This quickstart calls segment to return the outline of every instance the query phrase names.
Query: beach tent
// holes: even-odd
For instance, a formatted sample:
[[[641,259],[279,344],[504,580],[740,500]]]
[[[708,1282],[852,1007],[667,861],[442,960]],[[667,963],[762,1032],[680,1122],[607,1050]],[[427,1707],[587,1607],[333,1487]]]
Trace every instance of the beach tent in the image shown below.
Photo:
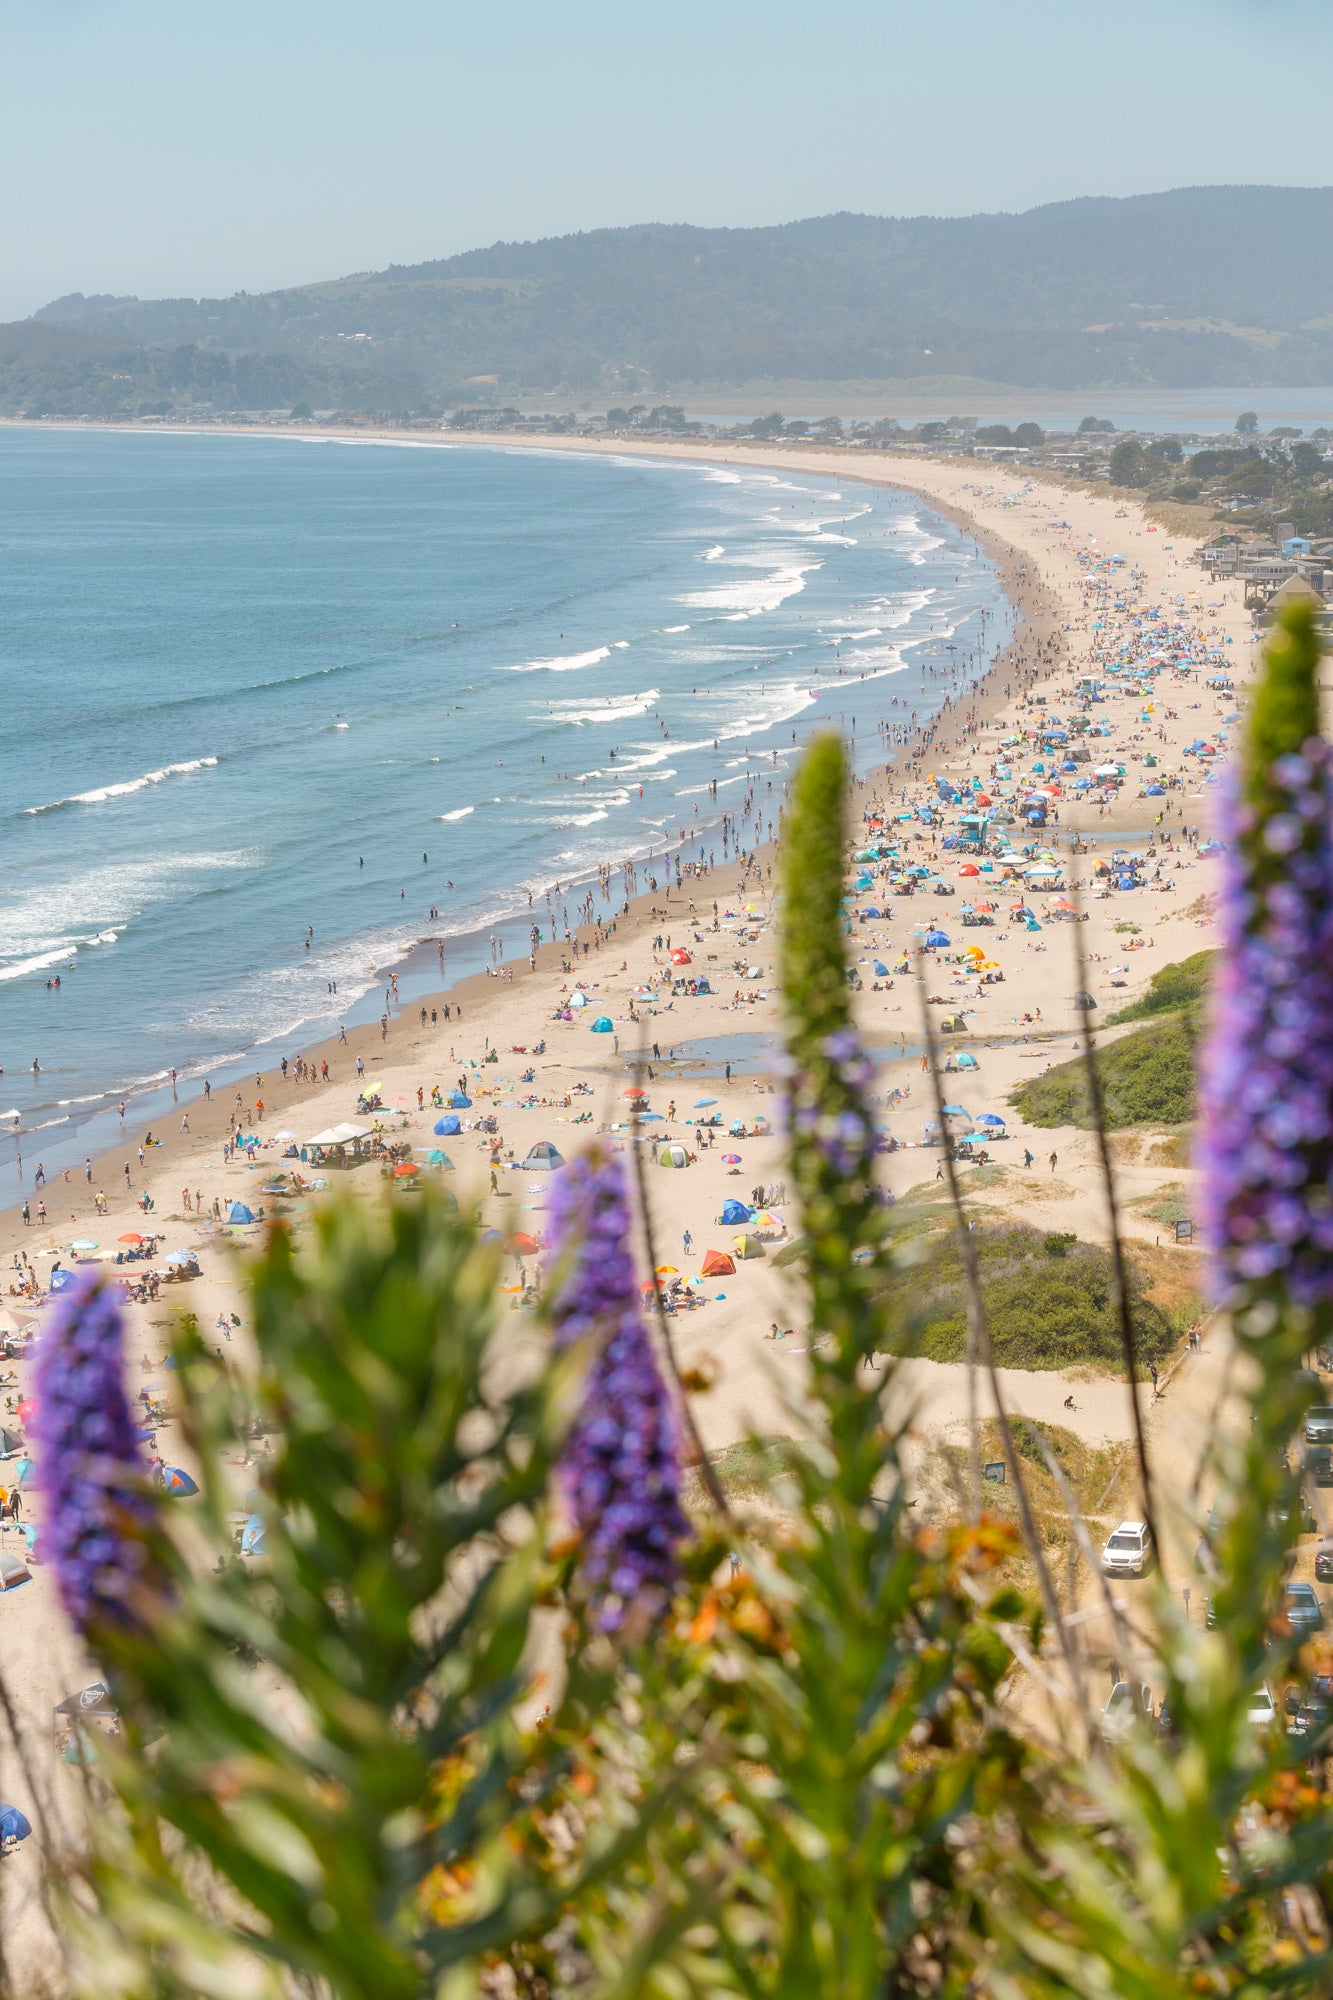
[[[18,1841],[26,1838],[31,1834],[32,1828],[25,1814],[16,1806],[9,1804],[0,1804],[0,1839]]]
[[[6,1552],[0,1555],[0,1591],[5,1591],[27,1580],[30,1574],[27,1562],[21,1557],[12,1553]]]
[[[611,1032],[613,1025],[611,1019],[603,1015],[597,1018],[591,1025],[591,1032],[600,1033]]]
[[[521,1163],[521,1171],[554,1170],[564,1165],[564,1158],[550,1142],[540,1141],[531,1148]]]
[[[683,948],[678,948],[671,951],[670,959],[673,964],[680,965],[686,965],[692,962],[691,954]]]
[[[587,995],[577,990],[570,996],[568,1004],[571,1009],[583,1009],[590,1004]]]
[[[196,1482],[184,1469],[177,1467],[164,1467],[162,1482],[165,1491],[184,1497],[190,1497],[197,1494],[199,1489]]]
[[[701,1267],[701,1274],[705,1277],[714,1277],[734,1275],[736,1267],[732,1258],[724,1253],[710,1249],[705,1255]]]
[[[443,1170],[453,1170],[453,1162],[446,1152],[438,1148],[428,1149],[427,1156],[427,1163]]]
[[[890,976],[888,967],[880,961],[877,960],[873,962],[873,971],[874,975],[881,978]]]
[[[974,1070],[978,1068],[978,1062],[976,1056],[968,1052],[962,1052],[956,1058],[959,1069],[964,1070]]]
[[[371,1135],[373,1127],[347,1122],[326,1129],[305,1141],[306,1148],[328,1148],[353,1144]]]
[[[266,1524],[263,1517],[257,1513],[251,1513],[243,1527],[240,1544],[240,1553],[245,1556],[262,1556],[266,1554]]]
[[[57,1268],[52,1271],[48,1289],[53,1293],[62,1291],[74,1282],[75,1276],[74,1272],[61,1268]]]
[[[763,1246],[758,1237],[751,1233],[735,1238],[734,1253],[737,1258],[743,1259],[762,1258],[765,1254]]]
[[[678,1142],[672,1142],[662,1147],[659,1156],[659,1164],[664,1167],[673,1168],[683,1168],[688,1166],[689,1162],[688,1152],[684,1145]]]
[[[722,1225],[732,1226],[749,1223],[752,1219],[752,1210],[745,1204],[733,1198],[725,1202],[718,1220]]]
[[[437,1121],[433,1129],[436,1136],[458,1136],[461,1132],[461,1120],[455,1115],[448,1115]]]
[[[229,1206],[227,1219],[229,1224],[236,1225],[247,1225],[256,1222],[256,1216],[249,1206],[239,1201],[233,1201]]]
[[[452,1109],[458,1110],[472,1107],[472,1101],[466,1093],[460,1090],[454,1090],[449,1095],[447,1101]]]

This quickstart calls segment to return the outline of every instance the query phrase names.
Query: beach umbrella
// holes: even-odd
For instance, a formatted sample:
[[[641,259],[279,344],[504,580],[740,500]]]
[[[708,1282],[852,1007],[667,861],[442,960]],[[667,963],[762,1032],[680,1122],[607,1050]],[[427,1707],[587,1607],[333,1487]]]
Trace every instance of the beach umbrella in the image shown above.
[[[741,1164],[741,1156],[732,1153],[722,1156],[722,1163],[726,1165],[737,1165]]]
[[[1006,1121],[1000,1114],[990,1113],[982,1113],[976,1121],[978,1124],[994,1128],[1004,1128]]]
[[[632,1086],[622,1093],[623,1100],[634,1101],[645,1099],[647,1095],[646,1090],[639,1086]]]
[[[432,1148],[427,1153],[427,1163],[438,1167],[452,1169],[453,1164],[449,1156],[442,1149]]]
[[[295,1141],[296,1136],[294,1132],[284,1129],[274,1133],[270,1136],[276,1141],[287,1142],[291,1142]]]
[[[84,1252],[96,1250],[99,1246],[96,1242],[88,1239],[80,1239],[73,1242],[70,1247],[74,1251]]]
[[[514,1233],[509,1240],[509,1247],[511,1251],[524,1256],[536,1255],[539,1247],[535,1238],[526,1232],[519,1231]]]
[[[977,865],[971,863],[967,863],[960,867],[958,871],[960,878],[975,877],[979,875],[980,871]]]
[[[678,1268],[665,1264],[661,1264],[655,1267],[657,1276],[678,1275]]]
[[[695,1101],[694,1108],[699,1109],[713,1107],[717,1102],[716,1098],[712,1097],[704,1097]]]
[[[678,965],[685,965],[692,962],[691,954],[682,948],[676,948],[670,954],[671,962]]]
[[[936,948],[947,946],[951,943],[949,936],[938,929],[928,932],[925,941],[927,947]]]
[[[600,1033],[611,1032],[613,1027],[611,1019],[605,1016],[599,1016],[591,1025],[591,1032]]]
[[[118,1243],[135,1245],[139,1245],[148,1240],[141,1233],[131,1231],[121,1235],[116,1238]]]
[[[199,1489],[195,1481],[184,1469],[177,1467],[164,1467],[162,1479],[164,1490],[182,1497],[189,1497],[197,1494]]]

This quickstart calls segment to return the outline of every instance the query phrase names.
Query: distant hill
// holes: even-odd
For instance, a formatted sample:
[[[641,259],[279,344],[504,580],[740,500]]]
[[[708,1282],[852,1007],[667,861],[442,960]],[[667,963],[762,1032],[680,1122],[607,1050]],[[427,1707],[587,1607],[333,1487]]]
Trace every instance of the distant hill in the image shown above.
[[[714,229],[652,224],[472,251],[451,258],[272,293],[211,300],[67,296],[41,309],[36,319],[152,345],[287,353],[325,364],[361,363],[413,378],[436,397],[493,376],[496,389],[624,390],[789,381],[882,381],[956,376],[1027,388],[1314,384],[1333,380],[1333,189],[1212,187],[1122,199],[1087,198],[1011,215],[899,219],[841,214],[767,228]]]
[[[421,392],[415,377],[370,366],[359,367],[319,356],[229,351],[184,343],[169,347],[143,346],[122,332],[108,333],[31,320],[0,326],[0,414],[33,416],[178,414],[200,405],[221,411],[266,410],[303,403],[351,411],[395,411],[417,407]]]

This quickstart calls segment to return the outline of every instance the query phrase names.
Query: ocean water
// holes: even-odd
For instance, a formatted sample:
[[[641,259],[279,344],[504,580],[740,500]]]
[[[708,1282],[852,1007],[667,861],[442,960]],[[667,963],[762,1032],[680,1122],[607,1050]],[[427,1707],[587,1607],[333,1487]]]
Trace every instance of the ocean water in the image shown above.
[[[114,1100],[133,1095],[137,1125],[176,1067],[182,1097],[381,1010],[385,968],[408,961],[403,1000],[448,974],[478,969],[498,925],[519,952],[532,920],[550,937],[603,863],[722,850],[716,823],[754,783],[772,816],[797,745],[819,721],[855,728],[859,762],[880,756],[879,721],[933,713],[950,686],[979,672],[1011,631],[994,568],[973,544],[912,498],[829,479],[556,452],[108,432],[0,430],[0,1080],[0,1199],[18,1191],[13,1148],[21,1140],[25,1181],[41,1156],[50,1171],[115,1138]]]

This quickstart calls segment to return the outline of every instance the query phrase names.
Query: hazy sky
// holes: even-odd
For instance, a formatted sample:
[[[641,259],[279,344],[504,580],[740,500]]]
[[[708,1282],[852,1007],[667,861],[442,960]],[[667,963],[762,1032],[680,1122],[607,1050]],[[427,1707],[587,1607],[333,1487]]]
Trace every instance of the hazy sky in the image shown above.
[[[1252,181],[1323,186],[1332,180],[1327,117],[1333,14],[1326,0],[948,0],[672,0],[656,7],[597,0],[457,6],[430,0],[226,0],[0,0],[0,318],[17,318],[67,290],[180,295],[255,290],[436,256],[494,241],[649,220],[755,225],[841,209],[904,214],[1016,209],[1087,193],[1128,194],[1187,184]]]

